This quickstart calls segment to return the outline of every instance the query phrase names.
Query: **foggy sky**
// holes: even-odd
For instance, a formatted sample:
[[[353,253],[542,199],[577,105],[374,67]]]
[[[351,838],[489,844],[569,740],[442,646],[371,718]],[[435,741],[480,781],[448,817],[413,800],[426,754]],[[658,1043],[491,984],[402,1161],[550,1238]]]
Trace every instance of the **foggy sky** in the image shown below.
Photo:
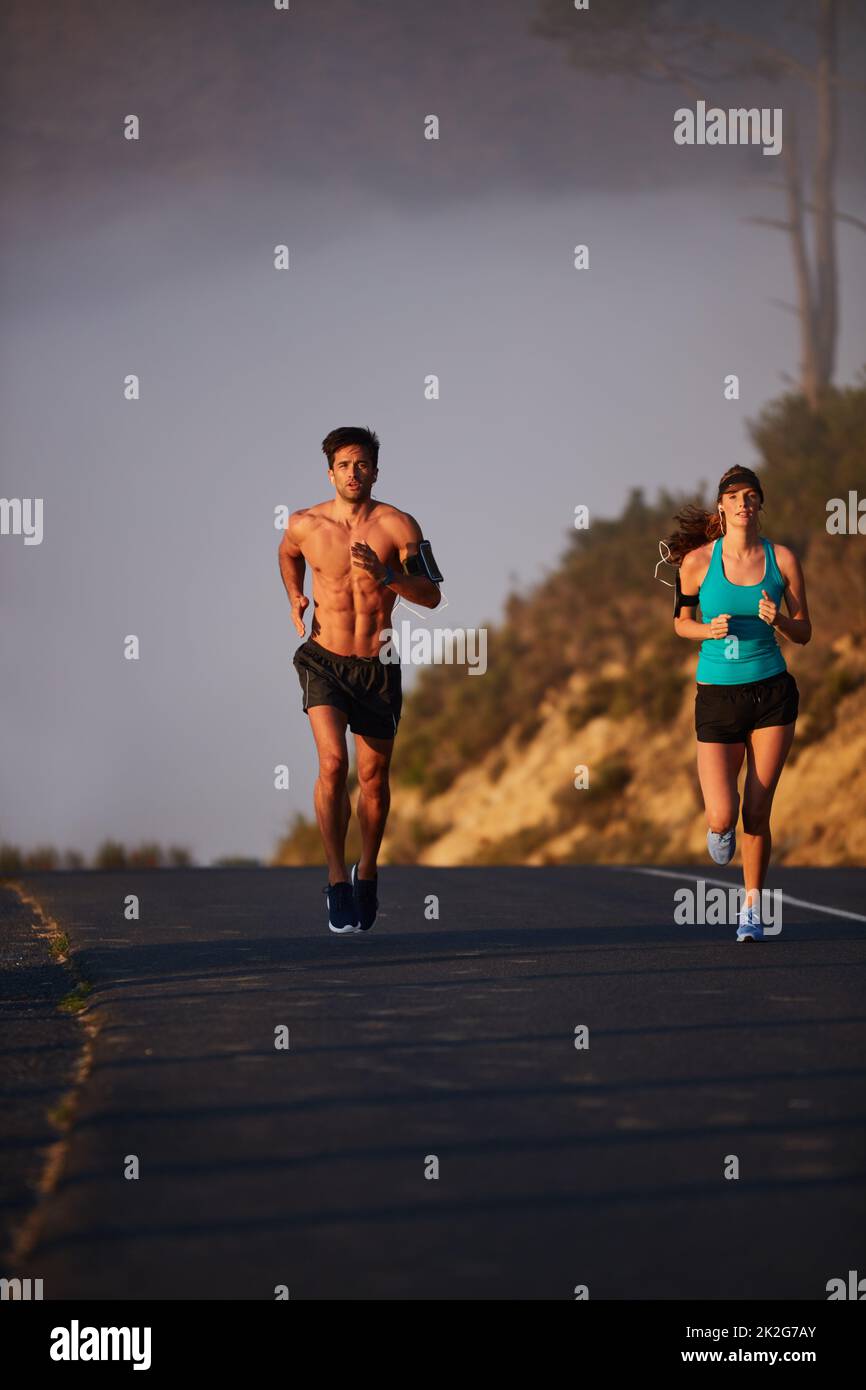
[[[610,516],[633,485],[686,487],[753,458],[743,425],[797,368],[796,321],[769,301],[793,299],[789,249],[782,234],[745,223],[755,213],[780,215],[779,196],[756,181],[773,161],[747,149],[675,150],[670,133],[679,93],[578,75],[557,45],[527,36],[534,5],[293,3],[287,16],[255,3],[9,5],[5,51],[3,442],[2,495],[45,498],[45,540],[38,548],[0,537],[3,649],[0,838],[29,847],[42,840],[91,852],[104,837],[184,842],[203,860],[228,851],[268,856],[293,810],[310,808],[313,750],[290,657],[297,643],[277,568],[273,507],[308,505],[329,495],[320,439],[337,424],[369,424],[381,434],[379,495],[418,516],[445,573],[448,626],[495,620],[511,583],[527,587],[557,562],[577,503]],[[839,382],[851,380],[864,357],[863,234],[843,226]],[[846,105],[839,205],[864,218],[866,205],[851,129],[854,101]],[[120,121],[131,110],[143,119],[138,145],[120,139]],[[273,765],[289,763],[291,791],[272,790]],[[139,373],[143,399],[123,401],[122,378]],[[275,243],[290,244],[291,271],[272,270]],[[574,243],[590,244],[591,270],[573,271]],[[740,374],[741,401],[723,400],[722,377]],[[123,660],[123,637],[140,635],[142,661]],[[420,138],[427,113],[441,116],[440,141]],[[423,378],[438,373],[443,397],[425,402]],[[667,601],[652,579],[649,555],[647,602]]]

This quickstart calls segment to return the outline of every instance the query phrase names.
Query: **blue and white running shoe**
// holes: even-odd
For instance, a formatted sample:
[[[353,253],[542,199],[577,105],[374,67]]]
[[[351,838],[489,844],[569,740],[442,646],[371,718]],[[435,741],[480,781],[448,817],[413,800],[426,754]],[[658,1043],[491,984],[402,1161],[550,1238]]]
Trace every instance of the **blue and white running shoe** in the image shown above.
[[[753,941],[762,941],[764,937],[763,928],[758,910],[750,906],[744,906],[740,912],[736,938],[738,942]]]
[[[733,858],[736,847],[736,829],[732,827],[728,830],[720,834],[709,829],[707,836],[707,845],[710,856],[714,862],[722,866],[727,865]]]

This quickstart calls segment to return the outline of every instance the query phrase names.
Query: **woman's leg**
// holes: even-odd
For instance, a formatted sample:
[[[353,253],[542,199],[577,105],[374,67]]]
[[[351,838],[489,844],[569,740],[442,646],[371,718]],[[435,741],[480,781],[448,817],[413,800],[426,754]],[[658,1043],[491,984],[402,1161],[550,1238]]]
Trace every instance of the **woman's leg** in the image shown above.
[[[718,834],[722,834],[736,825],[739,811],[739,798],[737,788],[737,778],[742,765],[745,752],[745,743],[707,743],[699,741],[697,759],[699,778],[705,806],[708,828]]]
[[[771,854],[770,816],[774,793],[795,734],[795,724],[756,728],[747,735],[748,762],[743,799],[743,822],[742,855],[747,904],[758,907]]]

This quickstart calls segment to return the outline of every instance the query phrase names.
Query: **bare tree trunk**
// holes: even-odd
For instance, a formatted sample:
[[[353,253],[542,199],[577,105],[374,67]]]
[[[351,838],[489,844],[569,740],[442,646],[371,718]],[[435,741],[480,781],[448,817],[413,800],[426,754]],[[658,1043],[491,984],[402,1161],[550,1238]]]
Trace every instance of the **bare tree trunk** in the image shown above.
[[[803,220],[803,203],[797,130],[792,108],[783,144],[783,151],[788,212],[788,228],[791,237],[798,302],[801,348],[800,377],[802,390],[812,410],[817,409],[821,387],[820,355],[810,273]]]
[[[829,385],[835,369],[838,306],[837,265],[836,259],[834,185],[837,140],[836,133],[837,20],[838,0],[820,0],[818,24],[817,109],[817,140],[814,189],[815,213],[815,331],[817,343],[819,390]]]

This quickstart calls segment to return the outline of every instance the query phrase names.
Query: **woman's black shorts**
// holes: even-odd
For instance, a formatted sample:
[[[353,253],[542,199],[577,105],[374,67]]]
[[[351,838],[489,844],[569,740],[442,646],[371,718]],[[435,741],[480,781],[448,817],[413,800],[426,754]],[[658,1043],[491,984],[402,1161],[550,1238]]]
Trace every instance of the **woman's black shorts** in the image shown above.
[[[698,741],[708,743],[740,743],[745,741],[746,734],[756,728],[794,724],[798,715],[799,691],[793,676],[787,672],[755,682],[727,685],[698,683],[695,700],[695,725]]]

